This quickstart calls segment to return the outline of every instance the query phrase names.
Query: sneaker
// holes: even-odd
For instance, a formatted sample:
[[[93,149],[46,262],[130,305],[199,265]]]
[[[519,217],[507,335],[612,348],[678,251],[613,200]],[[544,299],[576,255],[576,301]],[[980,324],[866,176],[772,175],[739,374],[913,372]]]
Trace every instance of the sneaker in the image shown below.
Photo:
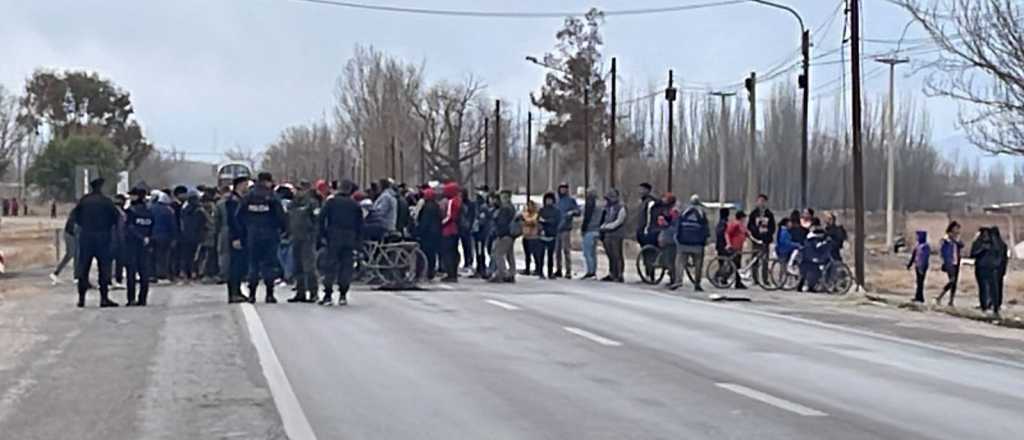
[[[584,274],[580,279],[581,280],[586,280],[596,278],[596,274],[592,273],[586,273],[588,274]]]
[[[612,282],[616,281],[616,278],[613,276],[609,275],[605,277],[600,279],[600,281],[605,282]]]
[[[55,274],[50,273],[49,277],[53,286],[56,286],[62,284],[62,282],[59,277]]]
[[[700,292],[704,292],[704,290],[700,285],[696,285],[695,287],[695,291]]]
[[[110,286],[111,290],[125,290],[125,286],[121,283],[114,281]]]
[[[560,271],[555,271],[554,274],[551,275],[551,278],[562,278],[563,276],[562,271],[558,270]]]

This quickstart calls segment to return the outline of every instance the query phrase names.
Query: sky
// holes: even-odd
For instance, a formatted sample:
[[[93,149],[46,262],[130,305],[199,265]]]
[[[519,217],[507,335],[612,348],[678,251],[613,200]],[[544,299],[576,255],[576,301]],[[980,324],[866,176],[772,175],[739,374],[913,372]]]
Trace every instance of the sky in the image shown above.
[[[258,150],[275,139],[283,128],[331,116],[336,78],[357,44],[368,45],[425,66],[428,80],[457,80],[471,74],[487,83],[489,93],[508,101],[525,103],[529,92],[539,88],[545,72],[523,59],[552,49],[562,18],[520,19],[448,17],[359,10],[289,0],[0,0],[0,85],[19,92],[28,76],[37,68],[69,68],[93,70],[131,92],[138,119],[158,148],[183,150],[195,159],[216,161],[224,150],[236,145]],[[796,60],[800,32],[794,17],[783,11],[752,3],[650,15],[609,17],[603,25],[606,57],[617,56],[623,90],[662,87],[670,67],[685,85],[719,86],[740,81],[752,71],[763,72],[787,59]],[[458,10],[533,12],[585,11],[591,7],[614,10],[706,3],[710,0],[612,0],[602,1],[550,0],[358,0],[368,4]],[[922,74],[903,66],[896,78],[899,96],[918,98],[931,114],[934,140],[945,148],[963,143],[956,125],[956,103],[922,95]],[[844,20],[838,0],[780,0],[798,10],[814,35],[814,54],[840,47]],[[898,39],[910,17],[884,0],[863,0],[864,38]],[[826,95],[816,104],[833,106],[828,100],[839,86],[827,86],[840,75],[839,64],[812,67],[812,95]],[[876,97],[887,91],[887,75],[877,73],[865,80],[866,94]],[[866,43],[865,53],[879,54],[895,48],[890,44]],[[920,28],[910,27],[907,38],[923,37]],[[877,64],[869,60],[864,63],[866,73],[873,72]],[[819,61],[840,60],[837,52]],[[796,81],[796,71],[779,79]],[[977,154],[965,145],[960,154]]]

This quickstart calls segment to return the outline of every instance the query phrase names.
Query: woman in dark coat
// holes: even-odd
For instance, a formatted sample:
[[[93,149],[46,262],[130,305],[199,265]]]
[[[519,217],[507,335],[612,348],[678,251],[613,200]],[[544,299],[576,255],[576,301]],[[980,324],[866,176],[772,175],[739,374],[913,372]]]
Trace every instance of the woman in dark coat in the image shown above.
[[[416,226],[416,234],[418,238],[421,250],[424,252],[427,261],[426,276],[426,280],[432,280],[435,276],[437,265],[437,259],[441,244],[441,229],[442,216],[441,209],[436,200],[435,192],[429,188],[423,189],[423,205],[418,212]]]

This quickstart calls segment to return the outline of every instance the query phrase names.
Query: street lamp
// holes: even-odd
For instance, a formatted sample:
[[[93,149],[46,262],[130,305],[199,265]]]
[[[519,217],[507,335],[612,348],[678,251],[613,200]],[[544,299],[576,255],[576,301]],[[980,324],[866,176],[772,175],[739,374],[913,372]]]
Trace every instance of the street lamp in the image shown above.
[[[787,11],[795,17],[799,24],[802,36],[801,47],[803,72],[798,81],[799,86],[803,89],[802,104],[802,131],[801,140],[800,197],[801,207],[807,207],[808,169],[808,149],[809,135],[808,131],[810,88],[810,50],[811,44],[810,31],[806,29],[803,19],[795,9],[785,5],[764,0],[747,0],[751,2]]]
[[[587,81],[582,85],[584,112],[584,188],[590,189],[590,104],[589,100],[590,90],[590,77],[588,74]],[[571,73],[561,68],[544,63],[533,56],[525,56],[526,61],[545,68],[563,73],[571,76]]]

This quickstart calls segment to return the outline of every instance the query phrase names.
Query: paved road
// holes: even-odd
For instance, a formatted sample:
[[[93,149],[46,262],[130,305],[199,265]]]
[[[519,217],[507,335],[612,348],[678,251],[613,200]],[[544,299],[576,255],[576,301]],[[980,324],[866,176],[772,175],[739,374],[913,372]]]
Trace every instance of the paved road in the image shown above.
[[[0,280],[28,284],[39,292],[0,298],[0,439],[280,439],[305,427],[318,439],[656,439],[802,439],[1016,438],[1023,431],[1024,357],[1018,332],[989,337],[960,331],[945,348],[929,345],[952,336],[912,321],[928,317],[901,312],[867,316],[816,304],[804,307],[763,301],[766,295],[754,292],[755,303],[722,305],[630,285],[524,279],[513,287],[469,281],[417,292],[355,292],[349,308],[324,308],[307,305],[226,306],[222,286],[158,287],[148,308],[107,310],[74,308],[70,286],[51,289],[39,277]],[[855,327],[849,330],[799,316]],[[903,340],[891,335],[913,337],[929,344]]]
[[[490,439],[706,438],[849,439],[995,439],[1016,438],[1023,431],[1024,363],[983,357],[757,311],[738,305],[719,305],[654,292],[636,286],[578,282],[525,280],[513,286],[468,282],[421,292],[356,292],[349,308],[258,306],[258,314],[310,427],[319,439],[485,438]]]

